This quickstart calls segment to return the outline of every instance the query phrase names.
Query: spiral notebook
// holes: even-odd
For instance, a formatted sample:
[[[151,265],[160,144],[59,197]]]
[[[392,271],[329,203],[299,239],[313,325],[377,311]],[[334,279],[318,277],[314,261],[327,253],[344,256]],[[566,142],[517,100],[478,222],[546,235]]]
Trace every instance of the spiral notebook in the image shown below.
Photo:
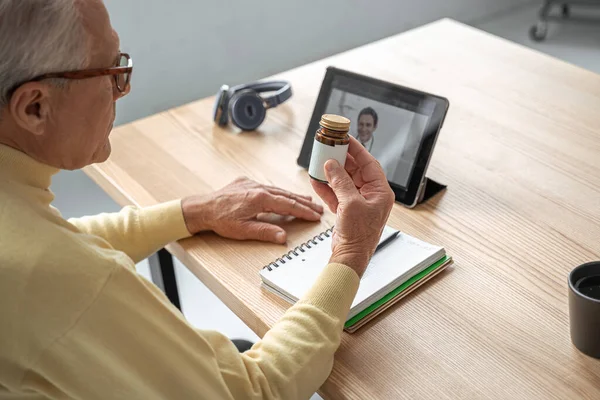
[[[374,255],[361,280],[360,285],[345,324],[345,330],[352,332],[356,330],[440,272],[453,262],[446,254],[444,248],[430,244],[386,226],[380,239],[380,243],[398,232],[398,236]],[[327,265],[331,255],[331,228],[285,254],[263,268],[260,273],[264,288],[278,295],[290,303],[294,303],[304,296],[316,281],[323,268]]]

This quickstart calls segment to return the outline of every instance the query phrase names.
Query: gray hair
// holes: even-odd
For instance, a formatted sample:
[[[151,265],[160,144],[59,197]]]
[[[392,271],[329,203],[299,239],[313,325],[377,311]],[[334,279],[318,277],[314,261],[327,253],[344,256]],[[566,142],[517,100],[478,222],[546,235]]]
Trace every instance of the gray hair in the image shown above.
[[[8,104],[11,93],[17,86],[45,73],[82,69],[87,65],[88,57],[87,34],[78,7],[78,0],[0,0],[0,109]]]

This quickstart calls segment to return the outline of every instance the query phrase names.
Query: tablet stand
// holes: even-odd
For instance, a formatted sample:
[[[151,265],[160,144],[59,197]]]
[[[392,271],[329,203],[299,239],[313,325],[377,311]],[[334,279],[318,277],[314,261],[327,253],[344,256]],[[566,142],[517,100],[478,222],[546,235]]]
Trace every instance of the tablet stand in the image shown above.
[[[426,178],[425,186],[420,195],[419,199],[418,204],[422,204],[443,190],[447,189],[447,186],[439,183],[429,178]]]

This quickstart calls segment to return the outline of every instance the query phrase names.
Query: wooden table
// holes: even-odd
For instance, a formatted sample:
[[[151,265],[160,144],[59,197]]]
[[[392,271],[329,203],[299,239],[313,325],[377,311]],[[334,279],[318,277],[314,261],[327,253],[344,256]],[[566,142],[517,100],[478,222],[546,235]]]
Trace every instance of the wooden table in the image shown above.
[[[436,399],[600,399],[600,362],[580,354],[570,343],[568,323],[567,275],[576,265],[600,258],[600,76],[457,23],[445,20],[275,76],[292,82],[296,96],[286,105],[271,111],[260,132],[240,134],[233,129],[216,128],[211,121],[212,97],[116,129],[112,138],[114,153],[107,163],[88,168],[86,172],[119,203],[146,206],[176,198],[216,190],[240,175],[298,192],[311,193],[307,173],[295,164],[326,67],[331,65],[446,96],[452,104],[429,170],[433,178],[449,185],[448,191],[412,211],[396,204],[389,224],[427,241],[445,246],[456,262],[454,267],[354,335],[345,334],[332,375],[319,392],[326,398]],[[260,288],[259,269],[286,250],[285,246],[233,241],[207,234],[172,245],[168,249],[261,337],[290,305]],[[289,246],[294,246],[334,223],[334,216],[327,213],[321,224],[298,222],[289,224]]]

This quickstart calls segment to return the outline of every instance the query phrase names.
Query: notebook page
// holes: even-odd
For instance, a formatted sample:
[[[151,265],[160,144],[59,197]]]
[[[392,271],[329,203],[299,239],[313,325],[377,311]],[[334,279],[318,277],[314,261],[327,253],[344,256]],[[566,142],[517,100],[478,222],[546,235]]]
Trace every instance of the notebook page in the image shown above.
[[[298,257],[294,256],[292,260],[285,259],[285,263],[276,268],[271,271],[265,270],[261,270],[261,275],[264,281],[270,284],[288,296],[296,300],[302,297],[313,285],[321,272],[327,264],[332,254],[331,245],[331,238],[324,237],[322,241],[316,240],[318,244],[316,245],[311,244],[312,248],[299,253]],[[386,226],[382,235],[380,242],[386,239],[397,231],[389,226]],[[394,241],[384,248],[373,257],[375,261],[380,254],[387,254],[389,248],[393,247],[400,237],[394,240]]]
[[[352,310],[354,314],[369,305],[373,301],[364,302],[372,296],[381,297],[414,274],[415,270],[425,268],[432,264],[437,260],[443,257],[444,252],[443,248],[422,241],[401,232],[396,239],[374,255],[361,281],[358,292],[352,304]],[[261,271],[261,275],[266,283],[273,286],[285,295],[295,300],[301,298],[312,286],[327,263],[331,255],[331,238],[324,238],[323,241],[316,240],[318,244],[302,253],[271,271],[265,270]],[[380,241],[395,233],[394,229],[386,227]]]

